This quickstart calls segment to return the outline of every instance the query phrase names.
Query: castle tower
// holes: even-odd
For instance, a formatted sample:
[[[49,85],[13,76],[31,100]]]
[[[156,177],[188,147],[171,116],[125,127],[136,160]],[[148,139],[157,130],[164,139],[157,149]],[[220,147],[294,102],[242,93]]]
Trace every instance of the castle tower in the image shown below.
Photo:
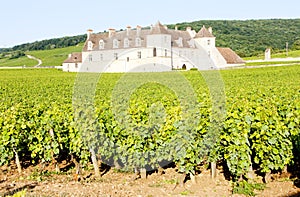
[[[209,52],[212,48],[215,48],[215,38],[212,33],[212,29],[211,27],[207,29],[204,25],[203,26],[199,32],[196,35],[194,39],[205,49]]]

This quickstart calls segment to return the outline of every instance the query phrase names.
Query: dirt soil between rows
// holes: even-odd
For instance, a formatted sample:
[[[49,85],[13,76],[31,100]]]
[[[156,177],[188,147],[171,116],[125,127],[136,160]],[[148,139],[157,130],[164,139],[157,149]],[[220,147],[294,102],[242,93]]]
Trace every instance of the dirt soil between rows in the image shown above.
[[[155,172],[147,175],[147,178],[137,178],[136,173],[121,172],[115,169],[110,169],[99,178],[94,178],[92,169],[84,171],[78,182],[74,169],[61,173],[51,173],[47,170],[39,171],[40,167],[27,167],[21,174],[17,173],[14,167],[0,167],[0,196],[11,196],[21,191],[27,196],[49,196],[53,197],[57,196],[61,197],[88,196],[111,197],[132,197],[189,196],[195,196],[200,197],[205,196],[212,197],[210,196],[223,197],[232,196],[237,197],[246,195],[236,194],[232,194],[232,186],[230,181],[225,179],[223,172],[219,169],[216,178],[212,179],[210,175],[210,171],[206,170],[195,176],[195,181],[188,180],[183,184],[177,183],[184,178],[184,175],[177,172],[175,168],[167,168],[161,173]],[[267,196],[290,197],[300,196],[300,191],[298,179],[286,178],[279,178],[266,184],[266,188],[262,191],[255,191],[256,196],[263,197]]]

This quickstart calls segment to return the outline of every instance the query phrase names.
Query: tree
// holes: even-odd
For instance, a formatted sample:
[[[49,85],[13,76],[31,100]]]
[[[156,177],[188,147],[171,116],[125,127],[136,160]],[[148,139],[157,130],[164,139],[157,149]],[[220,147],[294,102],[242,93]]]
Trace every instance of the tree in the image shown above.
[[[300,39],[296,40],[293,44],[291,48],[293,49],[291,50],[300,50]]]

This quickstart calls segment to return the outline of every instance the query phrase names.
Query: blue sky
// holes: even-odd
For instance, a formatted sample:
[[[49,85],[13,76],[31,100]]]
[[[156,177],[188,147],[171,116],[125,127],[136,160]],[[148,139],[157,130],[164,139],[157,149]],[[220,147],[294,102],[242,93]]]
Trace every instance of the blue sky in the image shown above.
[[[147,26],[156,23],[158,20],[165,24],[184,22],[207,19],[241,19],[239,20],[252,19],[285,18],[300,18],[300,5],[299,0],[287,0],[281,1],[275,0],[271,1],[263,0],[249,0],[245,1],[237,0],[217,1],[219,0],[187,0],[183,1],[173,0],[153,0],[149,1],[137,0],[125,0],[121,1],[103,0],[51,0],[47,1],[37,0],[29,0],[25,1],[15,0],[4,1],[0,2],[0,16],[1,20],[0,27],[0,48],[5,47],[11,47],[15,45],[40,40],[59,37],[83,34],[90,28],[97,32],[112,28],[119,29],[124,28],[128,25],[135,27],[136,25]]]

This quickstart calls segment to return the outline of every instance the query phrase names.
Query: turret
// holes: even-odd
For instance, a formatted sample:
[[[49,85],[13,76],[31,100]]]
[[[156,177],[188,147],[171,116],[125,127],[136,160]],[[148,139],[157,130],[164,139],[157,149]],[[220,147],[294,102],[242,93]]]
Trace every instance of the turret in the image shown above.
[[[201,29],[196,35],[194,39],[198,41],[198,43],[208,51],[210,51],[210,49],[215,47],[215,38],[212,33],[212,29],[211,27],[207,29],[203,24],[203,27]]]

